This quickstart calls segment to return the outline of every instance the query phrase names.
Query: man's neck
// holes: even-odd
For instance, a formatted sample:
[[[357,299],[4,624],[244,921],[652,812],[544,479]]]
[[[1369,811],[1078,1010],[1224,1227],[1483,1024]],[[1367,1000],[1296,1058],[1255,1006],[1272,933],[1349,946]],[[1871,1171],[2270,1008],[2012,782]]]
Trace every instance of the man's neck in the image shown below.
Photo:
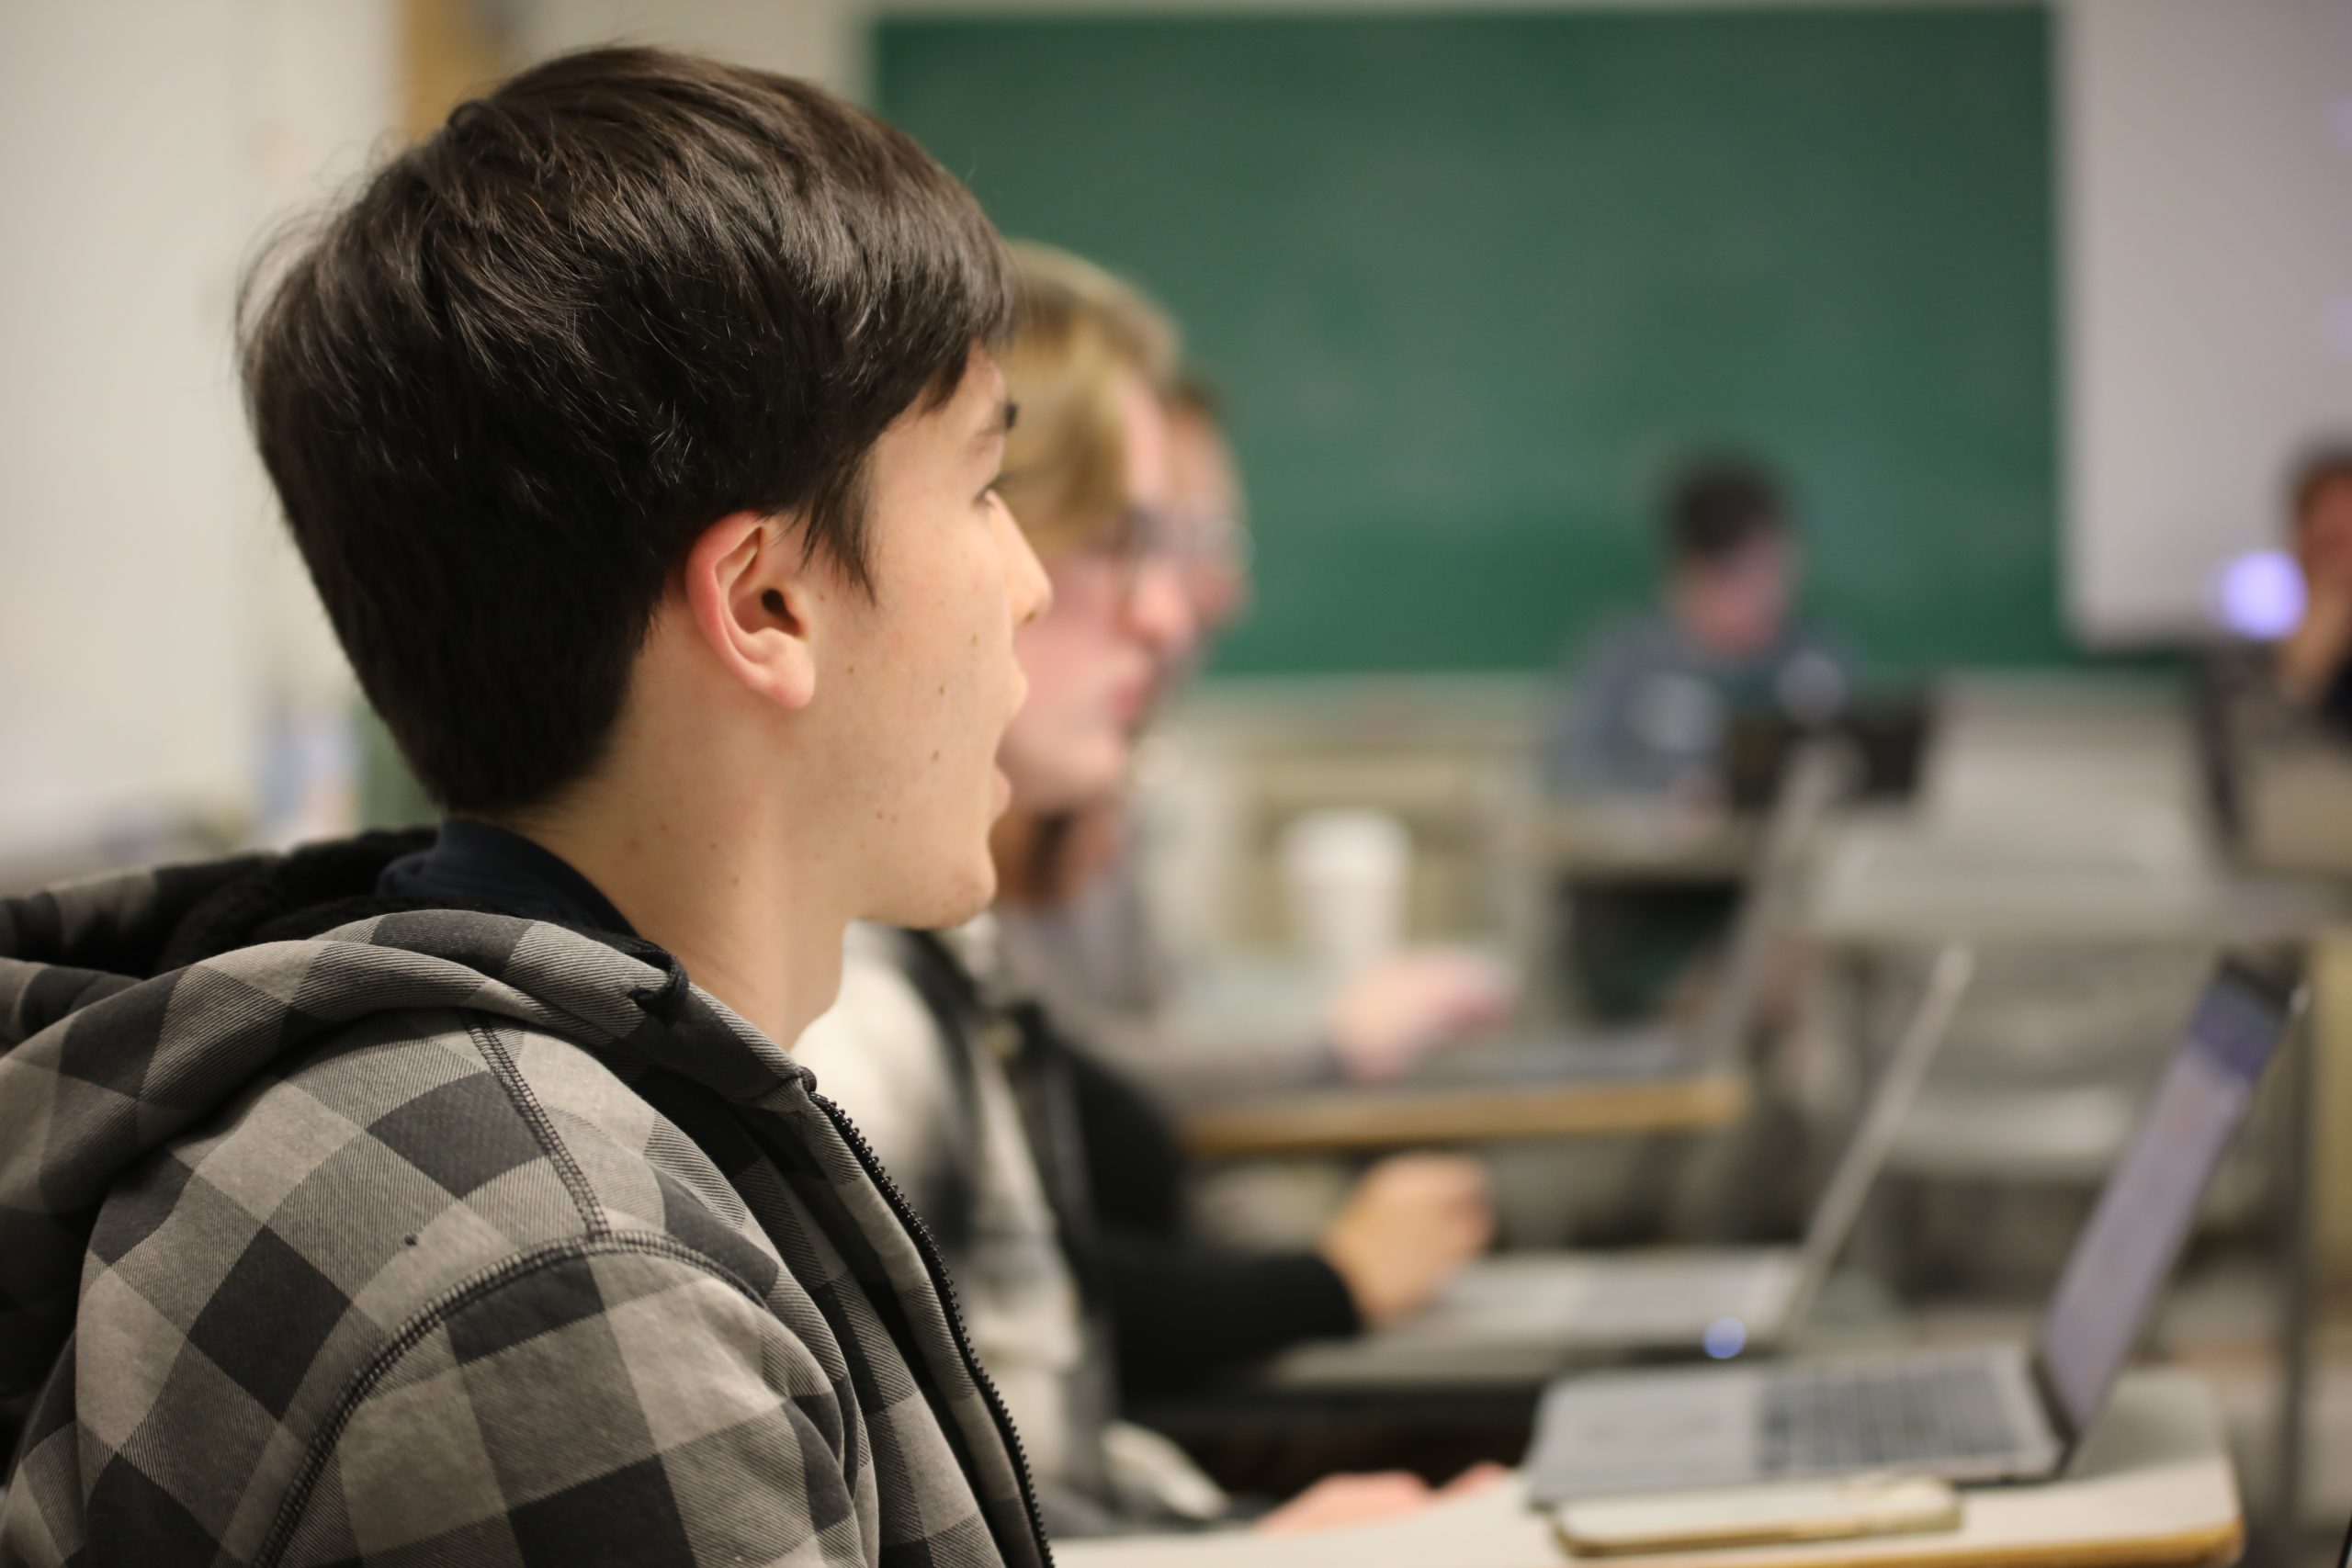
[[[533,820],[505,824],[561,857],[596,886],[640,935],[673,953],[693,980],[787,1050],[804,1028],[831,1006],[839,988],[842,942],[848,920],[808,877],[794,874],[803,863],[778,822],[742,820],[707,809],[688,791],[639,789],[609,782]]]

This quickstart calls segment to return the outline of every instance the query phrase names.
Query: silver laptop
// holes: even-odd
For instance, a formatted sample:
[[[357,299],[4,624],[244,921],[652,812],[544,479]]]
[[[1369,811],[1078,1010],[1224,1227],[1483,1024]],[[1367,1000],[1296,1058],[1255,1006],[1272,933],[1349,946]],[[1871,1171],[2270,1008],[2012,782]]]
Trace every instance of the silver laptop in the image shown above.
[[[1535,1086],[1549,1082],[1681,1075],[1710,1068],[1740,1070],[1743,1048],[1768,985],[1775,942],[1792,924],[1814,846],[1832,809],[1849,789],[1859,765],[1848,745],[1831,739],[1807,743],[1792,759],[1782,785],[1764,822],[1747,887],[1729,932],[1721,977],[1697,1019],[1682,1028],[1658,1023],[1536,1040],[1510,1036],[1448,1048],[1425,1057],[1413,1073],[1388,1090],[1351,1090],[1356,1097],[1385,1092],[1414,1096],[1430,1089]]]
[[[1726,1358],[1779,1344],[1801,1318],[1851,1235],[1973,974],[1973,953],[1954,946],[1939,954],[1916,1009],[1797,1247],[1674,1248],[1617,1254],[1531,1253],[1487,1259],[1466,1269],[1427,1312],[1376,1335],[1374,1347],[1398,1352],[1423,1342],[1553,1347],[1567,1354],[1654,1353]]]
[[[1279,1356],[1267,1371],[1273,1382],[1301,1387],[1539,1381],[1582,1357],[1653,1352],[1685,1355],[1771,1343],[1794,1321],[1845,1241],[1967,976],[1965,957],[1946,955],[1812,1224],[1804,1247],[1651,1251],[1614,1258],[1546,1252],[1507,1255],[1472,1264],[1428,1310],[1370,1335],[1302,1344]],[[1826,741],[1800,750],[1765,825],[1753,874],[1728,945],[1723,979],[1693,1028],[1625,1032],[1536,1054],[1525,1045],[1449,1050],[1410,1083],[1525,1083],[1736,1069],[1769,973],[1773,944],[1791,922],[1813,843],[1852,773],[1845,748]]]
[[[1891,1469],[1966,1482],[2043,1479],[2058,1472],[2101,1409],[2188,1235],[2206,1186],[2250,1105],[2262,1071],[2303,1008],[2301,987],[2242,963],[2224,962],[2209,985],[2136,1132],[2075,1246],[2033,1344],[1586,1376],[1562,1380],[1545,1393],[1527,1467],[1531,1494],[1545,1506],[1584,1496],[1738,1484],[1768,1479],[1830,1476]]]

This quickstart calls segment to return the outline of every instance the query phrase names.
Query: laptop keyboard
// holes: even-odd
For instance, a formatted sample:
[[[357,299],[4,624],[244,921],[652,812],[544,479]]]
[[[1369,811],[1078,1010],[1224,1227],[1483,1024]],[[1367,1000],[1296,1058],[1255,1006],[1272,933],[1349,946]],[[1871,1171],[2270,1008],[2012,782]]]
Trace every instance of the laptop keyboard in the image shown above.
[[[1995,1366],[1979,1357],[1856,1366],[1792,1367],[1769,1375],[1765,1386],[1760,1451],[1765,1473],[1781,1475],[1873,1468],[2005,1455],[2020,1446],[2007,1418]]]

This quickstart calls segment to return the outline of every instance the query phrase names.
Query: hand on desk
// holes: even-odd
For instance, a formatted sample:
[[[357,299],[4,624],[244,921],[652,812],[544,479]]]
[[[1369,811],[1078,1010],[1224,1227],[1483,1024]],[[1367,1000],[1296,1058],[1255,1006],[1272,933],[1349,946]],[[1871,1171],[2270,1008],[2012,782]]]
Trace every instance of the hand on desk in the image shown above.
[[[1255,1528],[1261,1534],[1295,1535],[1378,1521],[1414,1512],[1439,1499],[1468,1495],[1498,1483],[1510,1473],[1502,1465],[1484,1464],[1473,1467],[1442,1488],[1433,1488],[1415,1475],[1404,1472],[1336,1475],[1326,1478],[1258,1520]]]
[[[1360,1179],[1323,1235],[1321,1254],[1346,1284],[1366,1327],[1376,1327],[1424,1308],[1456,1273],[1487,1247],[1495,1226],[1484,1169],[1476,1161],[1450,1156],[1409,1155],[1390,1158],[1373,1167]]]
[[[1464,950],[1431,947],[1406,951],[1370,965],[1345,984],[1328,1010],[1324,1026],[1347,1077],[1362,1084],[1396,1079],[1434,1047],[1504,1022],[1518,1004],[1519,982],[1508,966]]]

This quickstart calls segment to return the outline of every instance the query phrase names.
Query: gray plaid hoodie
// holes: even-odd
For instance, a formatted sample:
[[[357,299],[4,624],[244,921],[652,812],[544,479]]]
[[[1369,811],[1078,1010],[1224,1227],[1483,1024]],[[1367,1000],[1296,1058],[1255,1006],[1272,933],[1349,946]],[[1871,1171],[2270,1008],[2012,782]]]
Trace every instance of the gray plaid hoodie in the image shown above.
[[[491,912],[398,907],[368,895],[398,840],[379,840],[117,877],[0,903],[0,1401],[32,1393],[0,1516],[0,1564],[1014,1563],[1049,1562],[1012,1428],[970,1353],[933,1250],[854,1131],[782,1050],[700,989],[660,949]]]

